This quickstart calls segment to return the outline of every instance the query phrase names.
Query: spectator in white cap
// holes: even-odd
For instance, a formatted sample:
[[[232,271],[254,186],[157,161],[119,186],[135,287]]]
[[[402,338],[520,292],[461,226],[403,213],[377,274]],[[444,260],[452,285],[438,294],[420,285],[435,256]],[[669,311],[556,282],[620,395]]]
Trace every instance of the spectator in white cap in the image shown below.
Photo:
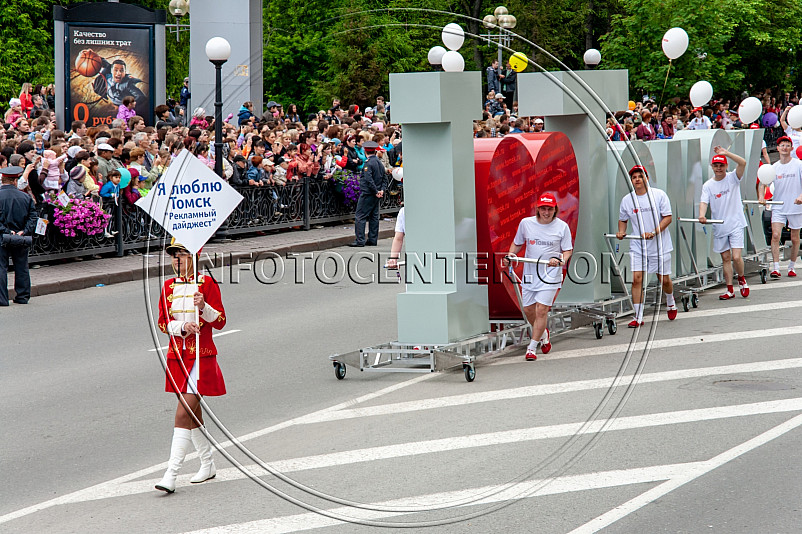
[[[507,98],[501,92],[497,92],[495,96],[498,111],[494,112],[492,116],[502,115],[506,113],[506,108],[504,100]]]
[[[109,171],[114,170],[115,166],[111,161],[113,156],[114,148],[107,143],[103,142],[97,146],[98,176],[103,182],[106,182]]]
[[[536,118],[533,122],[534,133],[535,132],[540,132],[544,131],[544,121],[540,118]]]

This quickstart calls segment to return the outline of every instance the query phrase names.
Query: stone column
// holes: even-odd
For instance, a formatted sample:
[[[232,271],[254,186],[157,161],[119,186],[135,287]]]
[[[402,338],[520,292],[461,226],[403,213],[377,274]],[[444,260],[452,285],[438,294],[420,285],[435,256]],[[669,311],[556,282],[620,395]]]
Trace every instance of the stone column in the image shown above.
[[[192,94],[191,105],[193,109],[186,110],[190,118],[194,108],[203,107],[209,116],[214,114],[215,69],[206,56],[205,45],[211,37],[223,37],[231,44],[231,56],[222,68],[223,94],[223,119],[230,113],[234,113],[234,121],[241,105],[250,99],[254,104],[254,112],[259,116],[263,111],[263,51],[262,2],[258,0],[230,0],[223,2],[216,0],[192,0],[190,16],[190,90]]]

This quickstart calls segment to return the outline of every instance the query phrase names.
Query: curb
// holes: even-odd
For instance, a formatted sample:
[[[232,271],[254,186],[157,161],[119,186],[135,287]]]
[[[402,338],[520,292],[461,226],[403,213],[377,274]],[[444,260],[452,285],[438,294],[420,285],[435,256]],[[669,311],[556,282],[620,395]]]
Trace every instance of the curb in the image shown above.
[[[97,273],[56,282],[45,282],[31,285],[31,296],[35,297],[64,292],[91,288],[100,284],[107,285],[143,280],[145,268],[139,268],[105,273]],[[342,247],[353,241],[353,235],[322,239],[277,247],[267,247],[263,249],[255,249],[249,252],[241,253],[230,253],[229,258],[237,260],[242,264],[248,264],[250,260],[256,259],[260,254],[273,253],[284,256],[288,253],[303,253]],[[379,231],[379,239],[385,239],[394,237],[394,229],[385,229]],[[147,277],[159,276],[159,265],[153,265],[148,268]],[[201,268],[214,266],[210,261],[202,260],[199,264]],[[9,289],[9,297],[13,298],[13,289]],[[224,266],[229,265],[224,260]]]

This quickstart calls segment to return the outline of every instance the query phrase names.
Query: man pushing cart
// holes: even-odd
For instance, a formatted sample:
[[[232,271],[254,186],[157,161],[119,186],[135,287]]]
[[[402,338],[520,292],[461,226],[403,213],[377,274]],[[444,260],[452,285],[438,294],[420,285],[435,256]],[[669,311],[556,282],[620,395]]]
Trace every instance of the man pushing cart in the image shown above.
[[[536,353],[538,346],[544,355],[552,349],[547,327],[548,315],[562,285],[563,277],[563,266],[569,261],[573,248],[570,229],[566,223],[557,217],[559,210],[555,196],[549,192],[539,195],[536,204],[536,215],[522,219],[508,254],[503,260],[504,267],[508,267],[522,248],[526,246],[524,268],[521,289],[521,300],[522,310],[531,327],[531,340],[527,348],[525,359],[532,362],[537,359]]]
[[[734,299],[733,267],[738,276],[740,293],[743,298],[748,298],[749,288],[746,281],[742,254],[744,246],[744,229],[747,224],[744,214],[740,189],[740,182],[743,177],[746,165],[745,159],[719,146],[713,148],[715,155],[712,159],[711,163],[715,176],[703,184],[699,209],[699,222],[705,225],[708,221],[705,215],[709,205],[712,219],[721,219],[721,224],[713,224],[714,252],[721,254],[723,271],[727,287],[727,291],[719,297],[720,301]],[[736,167],[735,171],[727,172],[728,157],[735,161]]]

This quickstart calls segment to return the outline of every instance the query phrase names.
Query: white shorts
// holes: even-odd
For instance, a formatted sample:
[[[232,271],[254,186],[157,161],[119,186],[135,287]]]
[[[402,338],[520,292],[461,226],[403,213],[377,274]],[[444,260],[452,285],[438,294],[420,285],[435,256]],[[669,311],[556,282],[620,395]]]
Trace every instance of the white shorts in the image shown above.
[[[779,214],[776,210],[772,210],[771,223],[781,223],[785,225],[787,222],[787,226],[791,229],[798,229],[802,228],[802,214]]]
[[[559,288],[551,288],[535,290],[529,289],[523,284],[521,288],[522,295],[522,299],[524,307],[528,307],[538,303],[548,306],[552,306],[559,290]]]
[[[630,250],[631,269],[633,272],[646,271],[650,274],[656,273],[662,275],[670,275],[672,271],[671,266],[672,257],[670,252],[662,255],[663,260],[661,266],[657,255],[648,255],[648,265],[645,265],[644,259],[642,253],[634,253]]]
[[[744,249],[744,229],[742,227],[726,235],[719,237],[714,236],[713,243],[713,250],[717,253],[722,253],[734,249]]]

